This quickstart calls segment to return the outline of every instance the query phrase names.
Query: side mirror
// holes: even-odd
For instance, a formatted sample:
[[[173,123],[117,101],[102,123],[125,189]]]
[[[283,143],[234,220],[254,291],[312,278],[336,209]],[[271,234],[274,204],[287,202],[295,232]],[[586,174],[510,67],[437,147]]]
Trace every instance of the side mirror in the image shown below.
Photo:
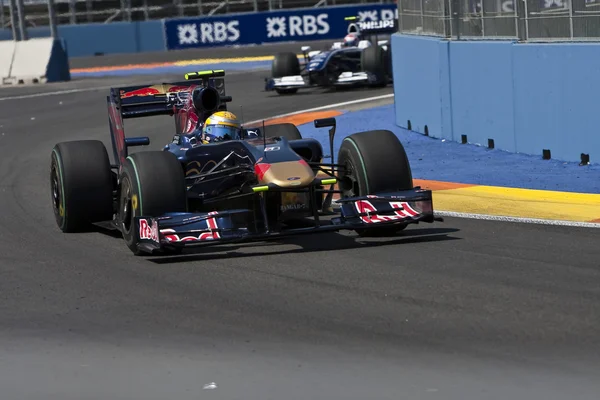
[[[325,118],[319,119],[314,120],[314,126],[317,128],[332,127],[329,131],[329,140],[331,156],[332,164],[335,163],[333,147],[334,142],[334,138],[336,130],[336,119],[333,117],[329,118]]]
[[[336,119],[333,117],[329,118],[325,118],[319,119],[314,120],[314,126],[317,128],[321,128],[330,127],[329,134],[329,143],[331,158],[331,171],[336,170],[334,151],[334,140],[336,129]],[[322,206],[323,210],[327,210],[331,208],[333,197],[334,183],[330,187],[330,191],[327,195],[323,202]]]
[[[301,49],[302,52],[307,52],[311,50],[311,47],[309,46],[302,46]]]
[[[318,119],[314,120],[314,124],[316,128],[331,127],[335,127],[336,125],[336,119],[332,117],[333,118],[326,118]]]

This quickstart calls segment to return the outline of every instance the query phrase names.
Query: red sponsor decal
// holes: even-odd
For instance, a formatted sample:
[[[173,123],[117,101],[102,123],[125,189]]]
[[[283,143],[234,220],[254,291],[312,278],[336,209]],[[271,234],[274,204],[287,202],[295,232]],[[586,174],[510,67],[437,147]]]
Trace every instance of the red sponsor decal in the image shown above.
[[[181,237],[177,235],[175,230],[171,229],[166,229],[160,231],[164,236],[166,240],[173,242],[198,241],[220,239],[220,234],[217,232],[218,226],[216,218],[208,218],[206,221],[211,232],[204,232],[197,236],[189,236]],[[208,215],[217,215],[219,212],[209,212]]]
[[[152,240],[158,243],[159,239],[159,236],[157,224],[156,222],[150,225],[146,219],[139,219],[139,233],[140,239],[145,239]]]
[[[396,214],[405,217],[414,217],[419,215],[419,213],[411,207],[409,203],[405,202],[390,202],[390,204],[393,208],[397,209]]]
[[[190,110],[187,115],[187,124],[184,133],[191,133],[196,130],[196,127],[198,127],[198,123],[199,119],[197,114]]]
[[[115,105],[112,102],[109,106],[109,118],[112,129],[113,129],[114,141],[116,147],[117,155],[122,165],[125,161],[125,139],[121,116],[117,110]]]
[[[271,166],[270,164],[266,163],[262,163],[258,164],[259,163],[255,164],[255,172],[259,181],[263,179],[265,174]]]
[[[160,94],[160,90],[150,87],[146,88],[143,88],[127,92],[121,94],[121,98],[136,97],[142,97],[155,95]]]
[[[177,92],[186,90],[190,87],[188,86],[172,86],[166,91],[169,93]]]
[[[417,216],[419,213],[412,208],[407,202],[389,202],[390,206],[396,209],[395,215],[377,215],[377,210],[370,201],[364,200],[360,200],[355,203],[355,206],[360,214],[367,213],[367,214],[360,217],[365,223],[376,223],[388,221],[400,220]]]

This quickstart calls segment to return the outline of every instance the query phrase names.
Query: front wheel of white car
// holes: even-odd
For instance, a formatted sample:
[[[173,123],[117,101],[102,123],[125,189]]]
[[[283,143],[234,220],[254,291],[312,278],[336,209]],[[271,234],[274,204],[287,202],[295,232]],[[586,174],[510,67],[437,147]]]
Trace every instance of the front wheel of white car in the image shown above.
[[[278,53],[275,57],[272,64],[272,78],[280,78],[290,76],[295,76],[300,75],[300,64],[298,59],[295,53],[291,52],[287,52],[283,53]],[[279,94],[295,94],[298,90],[296,87],[291,89],[274,89]]]

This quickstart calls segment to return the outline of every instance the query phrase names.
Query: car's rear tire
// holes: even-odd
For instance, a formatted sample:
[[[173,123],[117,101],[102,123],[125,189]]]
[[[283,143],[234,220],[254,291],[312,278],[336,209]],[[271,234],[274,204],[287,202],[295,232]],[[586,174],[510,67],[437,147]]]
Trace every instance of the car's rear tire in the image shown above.
[[[290,141],[295,140],[302,139],[301,134],[296,125],[289,123],[281,123],[279,124],[265,125],[263,134],[268,138],[273,137],[283,137]]]
[[[376,81],[372,86],[386,86],[388,82],[390,73],[389,64],[390,66],[389,52],[377,45],[366,47],[361,53],[361,66],[363,71],[375,75]]]
[[[298,58],[296,54],[292,52],[286,52],[282,53],[279,53],[275,55],[272,65],[272,78],[280,78],[288,76],[293,76],[300,75],[301,70],[300,65]],[[292,94],[297,93],[298,89],[276,89],[276,93],[283,95],[288,94]]]
[[[171,212],[187,212],[187,196],[185,178],[181,164],[174,154],[164,151],[147,151],[135,153],[127,157],[120,175],[119,206],[119,225],[126,243],[130,250],[136,255],[143,254],[138,248],[133,222],[134,218],[139,216],[156,217]]]
[[[391,132],[387,130],[376,130],[352,134],[343,139],[338,155],[337,163],[344,166],[348,171],[348,175],[340,177],[339,185],[343,197],[365,196],[370,194],[408,190],[413,189],[412,171],[404,147],[398,138]],[[402,225],[372,228],[362,228],[356,231],[362,236],[378,236],[391,234],[405,228],[406,224]]]
[[[102,141],[92,140],[57,143],[52,151],[50,179],[52,202],[56,223],[63,232],[79,232],[89,230],[93,223],[113,220],[113,182],[108,154]]]

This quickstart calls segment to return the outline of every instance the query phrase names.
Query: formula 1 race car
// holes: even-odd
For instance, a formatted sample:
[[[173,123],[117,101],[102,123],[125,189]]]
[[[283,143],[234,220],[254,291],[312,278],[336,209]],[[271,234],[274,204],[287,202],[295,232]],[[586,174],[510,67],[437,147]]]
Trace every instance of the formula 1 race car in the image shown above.
[[[358,21],[359,17],[346,17],[349,22],[348,33],[343,42],[335,42],[330,49],[323,51],[313,50],[308,45],[301,48],[304,60],[302,66],[295,52],[278,53],[274,58],[271,71],[272,77],[265,79],[265,91],[275,90],[278,94],[293,94],[302,88],[329,88],[333,87],[365,85],[376,86],[385,86],[393,81],[391,49],[388,40],[378,40],[378,35],[397,32],[397,20],[385,20],[373,22],[366,22]]]
[[[225,94],[224,70],[186,74],[186,82],[110,89],[107,99],[110,131],[115,162],[111,165],[107,150],[101,141],[86,140],[57,143],[51,153],[51,181],[52,203],[57,224],[63,232],[85,231],[96,225],[120,231],[129,249],[136,255],[158,253],[178,253],[185,247],[235,242],[260,241],[293,235],[349,229],[364,235],[392,234],[414,223],[442,220],[434,217],[431,191],[414,187],[409,162],[401,142],[390,131],[376,130],[351,134],[344,139],[339,150],[337,163],[323,164],[324,153],[320,142],[311,138],[303,138],[295,125],[284,123],[241,129],[240,137],[207,144],[195,142],[195,131],[185,129],[188,124],[187,108],[191,103],[201,120],[216,111],[225,110],[231,98]],[[175,117],[175,135],[162,151],[141,151],[129,154],[128,147],[149,145],[149,137],[124,137],[123,119],[168,114]],[[329,127],[329,146],[332,156],[336,122],[333,118],[314,120],[316,127]],[[334,193],[340,196],[338,212],[332,206]]]

